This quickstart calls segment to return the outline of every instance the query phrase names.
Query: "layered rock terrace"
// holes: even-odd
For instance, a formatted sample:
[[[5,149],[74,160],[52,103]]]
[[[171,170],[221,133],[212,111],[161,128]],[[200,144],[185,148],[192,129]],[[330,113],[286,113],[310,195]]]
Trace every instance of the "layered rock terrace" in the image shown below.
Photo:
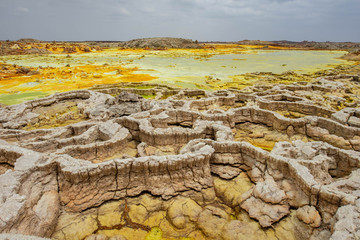
[[[142,231],[146,232],[165,225],[173,231],[163,232],[168,237],[191,237],[201,239],[238,239],[251,236],[256,232],[265,238],[286,239],[281,236],[285,224],[290,224],[291,239],[359,239],[360,189],[360,114],[357,108],[345,108],[340,111],[305,96],[308,91],[321,95],[326,92],[346,92],[346,86],[340,79],[352,80],[352,76],[345,76],[335,81],[320,79],[308,84],[277,85],[271,88],[254,87],[248,91],[228,90],[214,91],[172,89],[159,85],[149,89],[123,88],[117,85],[96,87],[91,90],[71,91],[24,103],[0,108],[0,236],[12,239],[32,239],[25,236],[59,239],[114,239],[106,231],[119,231],[116,239],[131,239],[121,230]],[[260,139],[270,141],[267,136],[272,136],[273,146],[260,148],[252,144]],[[54,112],[55,120],[46,114],[51,106],[71,106],[68,110],[56,107],[60,112]],[[146,208],[146,218],[136,217],[132,211],[137,206]],[[109,223],[105,216],[116,213],[119,220]],[[238,141],[239,131],[248,130],[245,141]],[[145,99],[135,94],[152,94],[156,99]],[[253,125],[263,127],[267,132],[255,132]],[[85,226],[83,230],[78,229],[81,224]]]

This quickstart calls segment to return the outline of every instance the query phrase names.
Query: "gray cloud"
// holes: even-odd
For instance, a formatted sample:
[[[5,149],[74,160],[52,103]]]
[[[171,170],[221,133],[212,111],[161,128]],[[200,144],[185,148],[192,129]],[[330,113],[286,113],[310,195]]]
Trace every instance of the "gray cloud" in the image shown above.
[[[23,13],[29,12],[29,9],[24,7],[19,7],[16,9],[20,12],[24,12]]]
[[[358,29],[360,0],[155,0],[151,1],[145,0],[98,0],[0,0],[0,21],[4,24],[0,24],[0,39],[16,39],[24,37],[32,37],[47,40],[127,40],[140,37],[166,36],[181,37],[203,40],[235,41],[245,39],[277,40],[282,39],[294,40],[341,41],[360,41],[360,33]]]

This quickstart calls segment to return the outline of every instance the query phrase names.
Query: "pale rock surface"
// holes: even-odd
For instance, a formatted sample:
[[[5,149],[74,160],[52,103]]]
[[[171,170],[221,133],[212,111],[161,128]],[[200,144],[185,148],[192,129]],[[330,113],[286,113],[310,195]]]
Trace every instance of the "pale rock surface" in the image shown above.
[[[277,204],[281,203],[286,199],[286,195],[284,191],[280,189],[272,177],[266,177],[265,181],[263,182],[258,182],[255,186],[253,190],[253,194],[255,198],[258,198],[262,200],[267,203],[273,204]]]
[[[339,208],[334,218],[336,222],[335,223],[332,229],[333,234],[332,235],[330,239],[333,240],[347,239],[345,240],[359,239],[360,237],[360,202],[358,199],[357,202],[355,206],[351,205],[344,206]]]
[[[275,205],[269,204],[259,199],[252,197],[250,197],[241,204],[241,207],[246,210],[249,214],[250,217],[253,218],[257,219],[262,227],[269,227],[274,223],[278,221],[290,213],[289,209],[289,205],[284,204],[282,205],[279,204]]]
[[[242,170],[236,167],[219,165],[211,165],[211,172],[219,176],[224,179],[231,179],[239,175],[241,171]]]
[[[224,225],[230,221],[230,219],[227,213],[223,210],[222,209],[211,206],[207,206],[199,215],[197,222],[197,225],[199,228],[205,235],[206,236],[211,239],[221,239],[223,232],[222,228],[223,230]]]
[[[190,199],[186,198],[181,198],[174,201],[167,210],[167,216],[170,221],[176,228],[181,229],[185,228],[191,222],[196,222],[198,218],[200,213],[202,212],[202,208],[194,201]]]

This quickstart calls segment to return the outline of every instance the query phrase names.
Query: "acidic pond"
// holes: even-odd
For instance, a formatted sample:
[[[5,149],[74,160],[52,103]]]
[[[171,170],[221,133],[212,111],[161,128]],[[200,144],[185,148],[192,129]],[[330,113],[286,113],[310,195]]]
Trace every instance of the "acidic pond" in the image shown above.
[[[219,85],[231,82],[238,76],[245,73],[262,72],[270,72],[278,74],[288,71],[293,71],[297,73],[313,73],[320,70],[332,68],[337,65],[350,64],[346,61],[337,58],[347,53],[343,51],[313,51],[291,50],[241,50],[222,52],[210,49],[198,50],[177,50],[157,51],[135,50],[111,50],[79,54],[26,55],[20,56],[6,56],[0,57],[0,63],[13,64],[20,66],[36,68],[41,73],[33,76],[17,76],[0,83],[0,103],[9,104],[14,104],[56,92],[88,88],[96,84],[104,84],[124,82],[144,82],[165,84],[176,87],[201,88],[209,90],[215,89],[214,85],[209,85],[207,79],[217,79]]]

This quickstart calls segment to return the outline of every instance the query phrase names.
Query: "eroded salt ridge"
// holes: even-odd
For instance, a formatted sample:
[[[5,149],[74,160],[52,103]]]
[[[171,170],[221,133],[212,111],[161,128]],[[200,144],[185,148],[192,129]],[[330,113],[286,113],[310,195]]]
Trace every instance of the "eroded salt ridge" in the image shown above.
[[[279,85],[269,89],[253,88],[251,92],[186,90],[171,89],[160,86],[154,89],[126,89],[135,93],[155,93],[157,100],[144,99],[133,94],[121,92],[116,86],[107,89],[100,86],[96,91],[83,90],[63,93],[17,105],[0,108],[0,139],[0,174],[1,201],[0,232],[5,233],[29,235],[59,239],[107,239],[105,230],[128,228],[149,230],[150,223],[136,222],[126,210],[126,199],[130,197],[142,198],[146,193],[155,198],[161,198],[165,219],[176,231],[168,237],[197,236],[212,239],[236,239],[254,234],[250,230],[264,233],[265,238],[271,239],[270,226],[274,228],[291,219],[293,226],[292,235],[298,239],[355,239],[360,236],[357,222],[360,210],[359,189],[360,143],[359,114],[357,108],[346,108],[340,111],[305,97],[307,91],[316,91],[316,95],[331,91],[345,91],[346,86],[323,79],[309,84]],[[69,114],[61,108],[61,127],[51,128],[48,117],[40,110],[70,102],[75,102],[77,114],[82,116],[79,123],[73,123],[74,113]],[[125,200],[122,218],[126,222],[108,225],[101,218],[100,210],[116,202]],[[248,127],[247,123],[267,128],[274,135],[253,132],[249,142],[237,141],[236,134],[239,128]],[[75,215],[90,216],[86,230],[76,234],[70,224],[63,220]],[[278,136],[271,151],[267,151],[250,144],[268,136]],[[240,216],[232,220],[228,211],[238,214],[244,213],[260,225],[254,229]],[[234,185],[234,190],[230,191],[227,184],[234,184],[240,176],[249,179],[247,188],[236,190],[240,186]],[[177,202],[190,204],[194,212],[189,215],[184,209],[172,210]],[[186,226],[194,226],[190,235],[185,233]],[[23,130],[37,128],[47,124],[48,129]],[[280,231],[274,230],[275,237],[281,239]],[[101,92],[116,94],[116,98]],[[212,220],[212,216],[218,216],[219,220]],[[214,229],[210,224],[215,224],[219,230]],[[16,240],[18,235],[9,235]],[[282,141],[285,134],[287,143]]]

